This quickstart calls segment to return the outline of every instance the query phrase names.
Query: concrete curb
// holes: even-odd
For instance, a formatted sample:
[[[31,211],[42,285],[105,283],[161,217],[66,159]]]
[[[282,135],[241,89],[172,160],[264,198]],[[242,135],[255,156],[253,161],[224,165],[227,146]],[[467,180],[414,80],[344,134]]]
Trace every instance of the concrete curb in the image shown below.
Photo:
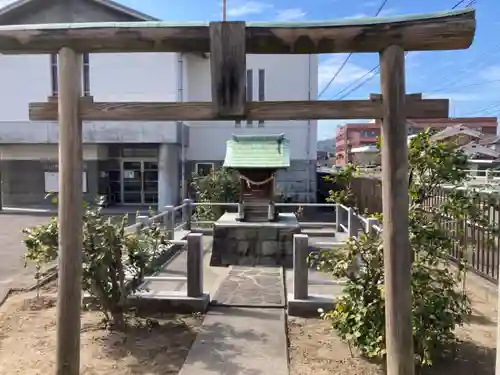
[[[44,272],[45,276],[38,282],[27,288],[9,288],[2,298],[0,300],[0,306],[1,308],[11,295],[18,293],[30,292],[36,289],[44,286],[53,280],[57,279],[57,265],[55,265],[50,267]]]
[[[39,282],[34,284],[27,288],[8,288],[4,295],[0,299],[0,308],[7,301],[10,296],[17,293],[23,293],[30,292],[44,286],[50,282],[54,281],[58,276],[58,269],[57,265],[53,265],[43,272],[44,275]],[[157,258],[153,262],[153,267],[155,267],[158,263],[161,264],[168,261],[177,254],[180,250],[181,246],[177,245],[173,245]]]

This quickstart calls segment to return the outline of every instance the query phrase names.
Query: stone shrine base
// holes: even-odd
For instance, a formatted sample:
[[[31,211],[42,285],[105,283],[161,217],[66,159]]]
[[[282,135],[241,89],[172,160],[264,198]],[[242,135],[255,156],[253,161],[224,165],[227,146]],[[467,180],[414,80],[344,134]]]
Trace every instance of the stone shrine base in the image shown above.
[[[236,213],[225,213],[218,221],[214,223],[212,253],[210,266],[227,266],[231,265],[250,266],[280,266],[291,267],[293,263],[293,235],[301,232],[296,216],[292,213],[280,213],[277,222],[238,222]]]

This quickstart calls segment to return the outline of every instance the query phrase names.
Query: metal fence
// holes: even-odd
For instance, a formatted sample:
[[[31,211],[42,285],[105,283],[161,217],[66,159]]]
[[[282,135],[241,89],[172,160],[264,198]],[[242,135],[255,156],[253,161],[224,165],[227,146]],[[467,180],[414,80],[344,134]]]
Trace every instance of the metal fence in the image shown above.
[[[483,213],[489,225],[485,225],[471,220],[456,220],[443,216],[438,219],[443,228],[448,229],[454,236],[456,244],[450,256],[453,261],[461,258],[461,250],[466,251],[463,255],[467,263],[467,267],[474,272],[493,282],[498,282],[499,278],[500,239],[498,231],[494,231],[491,227],[499,228],[500,222],[500,200],[487,193],[481,194],[478,201],[474,203]],[[382,184],[378,178],[364,176],[354,179],[351,187],[355,198],[356,206],[361,213],[373,213],[382,212]],[[431,198],[425,202],[425,206],[429,209],[440,206],[445,200],[451,189],[441,188],[436,191]]]
[[[500,239],[498,231],[500,220],[500,202],[486,194],[480,194],[478,199],[473,202],[476,208],[481,211],[484,216],[484,222],[479,222],[465,218],[461,220],[459,220],[442,215],[437,218],[441,227],[446,229],[453,235],[455,240],[453,249],[450,255],[451,259],[456,260],[464,258],[469,269],[489,280],[493,282],[498,282],[499,276]],[[426,201],[423,205],[429,209],[442,205],[449,193],[449,189],[441,188],[436,191],[431,198]]]

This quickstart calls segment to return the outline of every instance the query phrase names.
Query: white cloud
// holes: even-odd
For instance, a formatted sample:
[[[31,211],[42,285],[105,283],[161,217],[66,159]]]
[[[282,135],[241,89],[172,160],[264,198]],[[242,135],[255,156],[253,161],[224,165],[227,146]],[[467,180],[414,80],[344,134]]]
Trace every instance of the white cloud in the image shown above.
[[[307,13],[300,8],[289,8],[291,9],[286,9],[278,12],[277,19],[277,20],[282,21],[288,21],[295,20],[303,18],[306,14]]]
[[[272,5],[266,3],[254,1],[249,1],[245,2],[239,2],[231,3],[233,2],[228,3],[227,15],[233,17],[238,17],[255,14],[259,14],[272,7]]]
[[[482,79],[489,80],[493,80],[500,79],[500,65],[492,65],[481,70],[480,75]]]
[[[348,54],[336,54],[320,63],[318,71],[318,80],[319,90],[322,90],[335,74],[346,58]],[[358,65],[348,62],[344,67],[331,86],[338,85],[344,85],[352,82],[362,77],[370,70]]]

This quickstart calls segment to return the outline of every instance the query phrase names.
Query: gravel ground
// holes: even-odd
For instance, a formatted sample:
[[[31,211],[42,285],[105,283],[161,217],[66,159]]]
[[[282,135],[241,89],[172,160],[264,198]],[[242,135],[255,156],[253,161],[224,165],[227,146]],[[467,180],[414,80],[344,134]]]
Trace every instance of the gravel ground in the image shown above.
[[[201,325],[202,319],[196,316],[171,316],[157,317],[158,326],[148,327],[143,319],[141,325],[134,324],[124,332],[111,332],[103,328],[101,313],[93,312],[82,312],[81,349],[81,375],[105,375],[110,374],[133,375],[176,375],[180,370]],[[42,375],[54,373],[55,349],[55,316],[56,312],[54,290],[50,291],[45,290],[38,300],[35,293],[24,293],[10,297],[0,309],[0,375]]]
[[[354,350],[352,356],[347,344],[341,341],[332,330],[328,322],[316,319],[289,318],[288,327],[290,347],[290,375],[374,375],[385,374],[381,367],[358,356]],[[456,358],[444,359],[431,368],[425,369],[421,375],[495,375],[496,319],[496,298],[484,298],[484,293],[475,289],[474,285],[470,284],[468,289],[473,305],[473,313],[469,324],[456,330],[460,341]]]

